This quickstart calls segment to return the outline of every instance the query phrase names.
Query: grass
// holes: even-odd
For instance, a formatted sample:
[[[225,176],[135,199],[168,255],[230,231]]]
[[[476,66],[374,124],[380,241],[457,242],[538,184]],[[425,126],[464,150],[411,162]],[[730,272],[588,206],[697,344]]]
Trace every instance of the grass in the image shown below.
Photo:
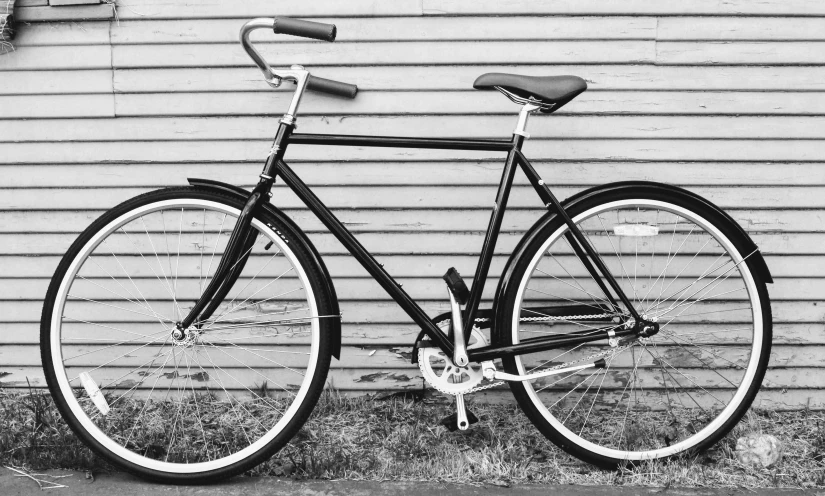
[[[651,463],[615,471],[600,470],[563,453],[543,437],[514,405],[470,405],[481,421],[466,432],[451,433],[437,423],[453,409],[445,399],[428,395],[418,401],[399,396],[349,398],[331,391],[323,396],[311,419],[286,448],[249,473],[302,479],[403,480],[481,484],[576,484],[707,487],[825,487],[825,415],[821,412],[751,412],[730,435],[708,452],[694,458]],[[48,394],[37,389],[24,393],[0,389],[0,464],[39,470],[55,468],[109,472],[112,468],[86,448],[70,431],[57,412]],[[739,464],[733,454],[737,437],[753,431],[775,435],[783,445],[783,459],[774,468],[756,469]]]

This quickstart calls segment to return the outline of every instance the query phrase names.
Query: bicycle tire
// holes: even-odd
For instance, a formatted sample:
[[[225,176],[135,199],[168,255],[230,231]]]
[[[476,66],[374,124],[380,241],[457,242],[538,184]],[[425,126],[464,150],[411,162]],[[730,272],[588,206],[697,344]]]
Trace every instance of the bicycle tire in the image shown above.
[[[626,188],[607,189],[571,203],[568,212],[596,249],[605,248],[605,252],[599,252],[635,306],[642,300],[651,315],[669,318],[668,324],[676,320],[670,331],[663,330],[643,343],[637,341],[639,348],[638,359],[635,353],[623,372],[633,364],[632,370],[624,376],[625,383],[622,391],[619,372],[622,360],[627,361],[627,356],[611,356],[610,346],[604,341],[590,345],[552,350],[541,356],[542,361],[551,354],[555,355],[549,364],[570,363],[579,354],[579,364],[588,363],[585,349],[590,348],[607,361],[607,367],[558,379],[554,375],[542,382],[510,382],[510,388],[521,408],[534,425],[551,441],[565,451],[587,462],[606,468],[613,468],[645,460],[664,459],[701,452],[716,443],[733,428],[746,412],[756,396],[767,369],[771,346],[772,326],[770,303],[765,280],[755,261],[747,259],[750,253],[740,253],[741,247],[755,246],[730,219],[691,194],[675,188],[664,189],[649,183]],[[537,224],[538,234],[517,249],[512,260],[511,284],[503,298],[504,318],[498,321],[494,340],[501,345],[513,344],[541,329],[538,325],[516,320],[530,295],[537,291],[550,292],[562,303],[574,302],[588,304],[601,308],[609,307],[607,299],[598,299],[596,285],[575,287],[570,269],[557,261],[566,252],[571,264],[576,264],[569,241],[563,250],[561,243],[568,228],[558,216],[549,216]],[[700,246],[688,241],[694,231],[679,226],[678,215],[695,222],[694,229],[701,225],[711,230],[709,235],[720,247],[736,251],[731,256],[746,291],[750,310],[736,309],[736,318],[746,319],[749,311],[753,320],[752,340],[747,360],[731,359],[737,345],[714,340],[726,340],[724,325],[717,329],[708,316],[698,317],[701,306],[682,317],[692,305],[708,305],[710,314],[723,312],[725,301],[743,290],[732,284],[724,295],[707,295],[731,278],[717,275],[718,270],[735,271],[720,262],[710,265],[697,281],[715,276],[706,286],[713,288],[688,301],[688,296],[701,286],[684,286],[690,289],[679,294],[679,286],[665,288],[665,279],[669,276],[657,275],[661,266],[663,275],[673,264],[674,270],[682,263],[681,272],[671,279],[676,282],[684,274],[700,272],[689,265],[701,255],[706,259],[703,246],[693,256],[677,259],[678,249],[672,254],[667,250],[668,265],[656,258],[655,246],[665,246],[669,235],[672,247],[678,231],[684,238],[681,245]],[[633,258],[631,239],[636,236],[636,259],[638,263],[638,241],[645,232],[649,235],[659,232],[648,240],[650,255],[647,271],[643,276],[648,279],[647,294],[642,295],[633,284],[639,284],[639,274],[624,268],[632,262],[621,257]],[[616,404],[626,397],[627,403],[621,430],[609,420],[615,419],[616,406],[608,420],[601,418],[599,426],[589,426],[588,421],[593,412],[607,411],[611,401]],[[671,226],[637,227],[643,218],[652,219],[642,211],[642,205],[660,208],[677,221]],[[507,373],[524,374],[536,358],[526,356],[505,358],[502,362]],[[616,323],[596,324],[570,318],[568,322],[553,322],[558,331],[568,328],[582,329],[582,325],[607,330]],[[728,405],[708,406],[708,395],[724,404],[717,396],[733,395]],[[689,373],[683,376],[677,374],[679,363],[673,365],[677,351],[683,355],[681,359]],[[549,255],[561,269],[554,272],[545,265],[540,269],[541,260],[548,260]],[[662,391],[667,399],[666,414],[658,414],[655,401],[662,401]],[[728,369],[740,371],[742,383],[732,393],[735,378],[739,372],[729,374]],[[660,303],[653,302],[652,292],[662,277],[658,289]],[[700,326],[708,328],[688,335],[681,330]],[[747,337],[747,330],[729,328],[737,333],[737,339]],[[658,368],[662,379],[657,383],[649,372]],[[650,397],[650,402],[641,405],[638,399],[640,388],[643,398]],[[619,264],[606,253],[612,246]],[[693,398],[695,406],[685,396],[698,391]],[[725,364],[722,359],[731,361],[736,360],[736,366]],[[704,418],[709,419],[703,429],[698,427]],[[610,376],[611,359],[617,366]],[[629,233],[627,239],[621,239],[617,233]],[[590,278],[582,265],[578,272]],[[714,373],[731,383],[729,388]],[[585,389],[586,377],[593,377]],[[606,243],[616,237],[617,244]],[[722,366],[709,367],[715,361]],[[680,400],[681,404],[671,399],[671,395]],[[632,410],[636,423],[629,418]],[[612,388],[612,396],[608,396],[608,387]],[[669,293],[677,294],[674,302]],[[713,352],[719,352],[718,359],[713,357]],[[722,385],[710,383],[712,378]],[[711,419],[718,407],[719,414]],[[672,316],[680,308],[678,317]],[[702,415],[693,415],[700,409]],[[651,413],[642,412],[647,407]],[[643,450],[642,443],[649,443]],[[671,303],[663,303],[667,297]]]
[[[132,368],[134,351],[115,362],[88,369],[93,385],[70,383],[67,361],[83,354],[64,359],[72,339],[84,339],[84,346],[98,346],[84,356],[106,353],[105,342],[89,345],[103,336],[149,328],[147,317],[130,318],[135,309],[158,320],[151,323],[162,337],[172,326],[156,315],[168,305],[170,313],[185,301],[174,297],[185,295],[187,303],[193,304],[211,271],[198,278],[200,289],[193,283],[198,270],[204,271],[206,249],[212,249],[211,270],[218,245],[232,229],[222,230],[227,217],[237,217],[243,207],[242,199],[191,187],[162,189],[130,199],[105,213],[81,234],[61,260],[48,289],[41,320],[41,353],[48,386],[59,412],[78,437],[103,458],[122,469],[151,480],[177,484],[212,483],[251,469],[283,447],[305,423],[325,386],[333,345],[331,320],[339,317],[323,273],[305,236],[262,208],[252,220],[260,239],[252,248],[266,251],[266,258],[252,251],[244,273],[257,275],[234,284],[232,300],[207,323],[187,334],[188,342],[165,339],[156,354],[172,344],[160,369],[154,361],[131,383],[120,380],[100,389],[110,413],[95,411],[94,391],[104,380],[92,377],[121,362]],[[177,267],[174,258],[174,247],[167,247],[168,278],[165,258],[143,257],[144,242],[124,248],[127,239],[142,237],[140,230],[128,231],[140,219],[149,245],[158,250],[161,225],[166,239],[168,226],[180,227],[177,233]],[[166,419],[165,430],[150,424],[150,412],[162,414],[170,401],[178,402],[173,423]],[[151,380],[155,381],[136,417],[137,406],[129,408],[134,422],[127,440],[120,417],[127,418],[129,401],[140,405]],[[250,292],[274,291],[272,284],[279,290],[284,285],[300,296],[266,299]],[[169,442],[133,446],[134,431],[150,434]],[[288,266],[289,275],[270,280],[268,287],[256,281],[258,274],[274,274]],[[274,320],[265,308],[286,304],[274,314],[290,314],[299,318]],[[198,245],[199,208],[203,208],[202,235],[216,241]],[[165,398],[152,397],[160,380],[168,382]],[[194,243],[193,253],[181,255],[181,244],[188,240]],[[69,312],[91,305],[92,300],[98,304],[68,320]],[[299,384],[279,383],[275,378],[301,377]],[[132,342],[154,350],[158,341],[142,344],[148,336]],[[224,221],[215,236],[213,221],[223,214]],[[122,255],[116,250],[139,251],[140,257]],[[100,292],[99,300],[84,295],[83,290]],[[296,361],[308,356],[305,370]],[[268,358],[266,368],[254,363]],[[196,361],[201,372],[192,373]],[[173,302],[163,293],[170,289]],[[306,308],[301,306],[301,294],[306,301]],[[260,332],[271,325],[276,330]],[[112,250],[108,259],[103,248]],[[277,417],[282,402],[283,416]],[[289,339],[303,340],[297,345]],[[174,368],[168,362],[174,356]]]

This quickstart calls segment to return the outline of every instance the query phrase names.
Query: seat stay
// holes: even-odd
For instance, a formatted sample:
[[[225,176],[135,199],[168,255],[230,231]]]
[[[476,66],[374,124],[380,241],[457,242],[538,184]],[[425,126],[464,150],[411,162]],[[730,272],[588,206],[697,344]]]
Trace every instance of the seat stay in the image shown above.
[[[583,249],[584,253],[576,251],[577,255],[589,270],[590,274],[600,287],[613,306],[616,312],[621,313],[621,309],[598,275],[589,263],[588,258],[598,270],[616,295],[636,322],[641,322],[641,317],[604,262],[595,251],[585,236],[544,182],[527,159],[520,151],[516,151],[517,161],[547,208],[554,210],[566,223],[575,242]]]

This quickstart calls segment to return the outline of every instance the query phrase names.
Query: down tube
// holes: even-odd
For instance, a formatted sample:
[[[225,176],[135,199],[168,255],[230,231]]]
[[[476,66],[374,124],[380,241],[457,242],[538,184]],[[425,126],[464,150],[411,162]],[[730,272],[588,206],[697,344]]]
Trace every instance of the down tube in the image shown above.
[[[373,277],[385,290],[441,349],[451,357],[453,350],[453,345],[418,304],[411,298],[321,201],[294,172],[284,161],[277,161],[277,173],[290,188],[301,200],[322,222]]]

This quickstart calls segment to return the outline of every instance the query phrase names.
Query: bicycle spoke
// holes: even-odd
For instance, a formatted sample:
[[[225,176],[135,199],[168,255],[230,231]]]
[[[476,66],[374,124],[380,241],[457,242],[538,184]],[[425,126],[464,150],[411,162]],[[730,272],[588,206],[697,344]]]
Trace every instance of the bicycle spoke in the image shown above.
[[[249,349],[244,348],[237,345],[233,343],[228,343],[234,348],[240,349],[243,351],[247,351],[251,354],[263,359],[271,363],[280,367],[285,368],[303,377],[306,375],[270,358],[260,355]],[[218,347],[213,343],[209,341],[204,340],[205,344],[212,348],[217,349],[221,351],[236,360],[238,359],[222,350],[229,347]],[[287,389],[279,384],[277,385],[286,391],[288,391]],[[261,375],[259,372],[255,371],[257,374]],[[243,364],[248,368],[250,367]],[[255,370],[250,368],[250,370]]]
[[[268,286],[281,278],[286,273],[292,270],[292,267],[289,268],[266,286],[260,289],[240,303],[234,307],[230,307],[211,321],[212,324],[216,323],[221,320],[223,316],[244,307],[239,306],[241,305],[253,297]],[[252,276],[247,284],[236,293],[241,294],[245,290],[281,251],[276,252],[256,274]]]
[[[697,280],[689,286],[676,293],[674,293],[667,297],[661,297],[661,294],[667,291],[674,282],[677,281],[682,274],[693,262],[707,245],[713,238],[709,237],[708,241],[698,250],[690,260],[676,275],[671,278],[671,282],[660,292],[660,297],[649,307],[644,308],[646,313],[656,306],[658,301],[664,301],[669,299],[674,296],[681,295],[686,290],[698,281],[703,279],[706,274],[713,273],[716,269],[703,272]],[[725,255],[723,251],[710,265],[712,266],[717,260]]]

